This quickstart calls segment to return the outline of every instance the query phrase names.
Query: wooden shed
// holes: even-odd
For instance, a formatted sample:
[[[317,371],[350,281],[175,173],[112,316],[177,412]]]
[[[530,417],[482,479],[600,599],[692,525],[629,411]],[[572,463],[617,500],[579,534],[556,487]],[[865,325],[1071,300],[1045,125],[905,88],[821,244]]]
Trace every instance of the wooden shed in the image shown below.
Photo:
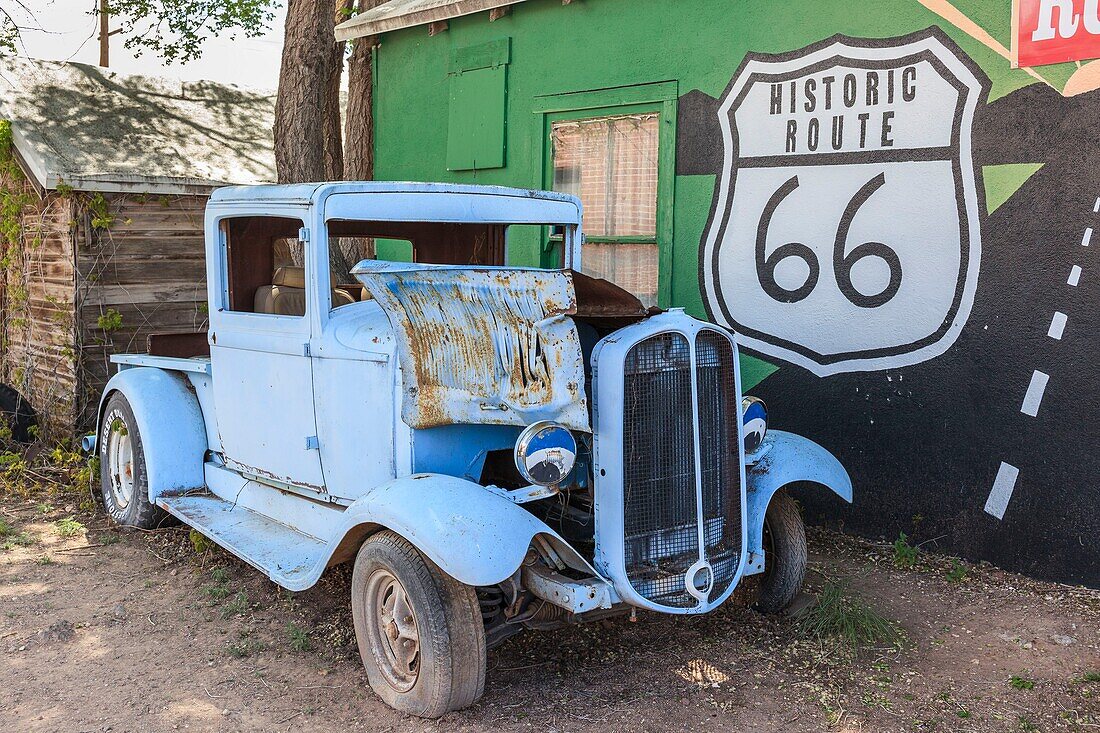
[[[219,185],[270,182],[275,178],[272,139],[274,94],[207,82],[190,83],[151,77],[115,74],[94,66],[8,58],[0,69],[0,232],[4,254],[0,260],[0,381],[4,395],[19,394],[22,414],[32,407],[42,437],[68,437],[88,426],[109,371],[110,354],[145,350],[149,334],[202,331],[207,317],[202,226],[206,198]]]

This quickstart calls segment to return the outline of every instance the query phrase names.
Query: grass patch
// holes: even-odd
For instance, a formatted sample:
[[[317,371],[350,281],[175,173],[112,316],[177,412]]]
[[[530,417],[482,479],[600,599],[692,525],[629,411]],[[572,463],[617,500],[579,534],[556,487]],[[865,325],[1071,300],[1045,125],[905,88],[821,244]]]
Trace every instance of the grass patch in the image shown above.
[[[1020,731],[1024,731],[1028,733],[1032,733],[1039,730],[1039,727],[1024,716],[1020,716],[1018,719],[1018,726]]]
[[[256,653],[266,650],[266,645],[260,642],[248,639],[245,639],[238,642],[228,644],[225,651],[231,656],[237,658],[244,658]]]
[[[229,576],[224,568],[214,568],[210,574],[212,583],[203,587],[203,592],[212,599],[217,600],[222,600],[228,597],[232,592],[228,585]]]
[[[1014,675],[1009,679],[1009,683],[1015,690],[1033,690],[1035,686],[1035,682],[1021,675]]]
[[[1100,671],[1093,671],[1091,670],[1084,673],[1081,678],[1080,678],[1082,682],[1093,683],[1100,683]]]
[[[290,645],[293,650],[299,652],[306,652],[312,650],[312,643],[308,631],[292,623],[287,625],[287,633]]]
[[[223,606],[221,610],[221,618],[227,619],[246,613],[249,608],[249,603],[247,595],[244,591],[239,591],[234,598]]]
[[[67,517],[54,522],[55,530],[58,535],[64,538],[71,538],[86,531],[84,525],[72,517]]]
[[[22,531],[6,520],[0,517],[0,550],[9,551],[17,547],[26,546],[35,544],[36,540],[33,536]]]
[[[54,560],[48,555],[43,555],[36,560],[37,565],[47,566],[56,564]]]
[[[815,605],[799,620],[799,629],[803,634],[821,641],[834,640],[854,651],[864,647],[883,645],[897,647],[905,637],[896,623],[883,616],[861,600],[849,593],[841,583],[829,580],[824,586]]]

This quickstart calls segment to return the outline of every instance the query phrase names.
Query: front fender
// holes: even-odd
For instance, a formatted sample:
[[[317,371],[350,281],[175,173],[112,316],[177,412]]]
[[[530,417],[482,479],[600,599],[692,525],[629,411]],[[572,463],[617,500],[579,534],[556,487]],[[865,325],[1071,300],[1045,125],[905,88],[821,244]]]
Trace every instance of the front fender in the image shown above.
[[[503,582],[518,570],[533,540],[539,535],[546,539],[567,565],[599,577],[598,573],[550,527],[516,504],[475,483],[448,475],[416,474],[383,484],[354,502],[346,510],[342,537],[356,536],[355,529],[364,525],[385,527],[396,532],[409,541],[449,575],[467,585],[486,586]]]
[[[765,514],[773,495],[784,486],[798,482],[811,482],[825,486],[847,502],[852,503],[853,491],[851,479],[842,464],[828,451],[809,439],[785,431],[769,430],[759,451],[760,459],[746,468],[747,486],[748,548],[752,556],[746,573],[762,571],[762,533]]]
[[[122,393],[129,403],[136,420],[143,448],[151,503],[161,494],[203,488],[205,484],[203,465],[208,444],[205,424],[198,400],[185,377],[178,373],[151,367],[124,368],[110,379],[104,389],[97,415],[97,440],[103,441],[103,413],[107,400],[116,392]]]

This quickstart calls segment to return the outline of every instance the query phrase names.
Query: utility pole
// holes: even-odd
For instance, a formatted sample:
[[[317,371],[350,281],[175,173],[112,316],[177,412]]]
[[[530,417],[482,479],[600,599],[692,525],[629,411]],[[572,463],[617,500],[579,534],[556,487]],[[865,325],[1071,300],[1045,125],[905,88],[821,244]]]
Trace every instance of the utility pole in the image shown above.
[[[99,37],[99,44],[100,52],[99,65],[102,67],[109,67],[109,37],[111,34],[109,31],[109,15],[108,0],[100,0],[99,5],[99,22],[100,26]]]

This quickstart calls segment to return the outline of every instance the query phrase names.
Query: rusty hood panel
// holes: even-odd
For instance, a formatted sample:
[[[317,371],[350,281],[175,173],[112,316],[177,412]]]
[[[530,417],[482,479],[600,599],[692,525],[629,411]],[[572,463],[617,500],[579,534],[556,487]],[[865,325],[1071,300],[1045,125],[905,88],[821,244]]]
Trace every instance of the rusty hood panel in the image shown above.
[[[449,424],[496,424],[525,426],[538,420],[555,420],[570,428],[590,432],[584,381],[583,356],[575,324],[568,316],[578,309],[572,278],[569,272],[507,268],[425,265],[363,261],[352,271],[386,312],[393,327],[404,380],[402,418],[412,428],[426,428]]]

